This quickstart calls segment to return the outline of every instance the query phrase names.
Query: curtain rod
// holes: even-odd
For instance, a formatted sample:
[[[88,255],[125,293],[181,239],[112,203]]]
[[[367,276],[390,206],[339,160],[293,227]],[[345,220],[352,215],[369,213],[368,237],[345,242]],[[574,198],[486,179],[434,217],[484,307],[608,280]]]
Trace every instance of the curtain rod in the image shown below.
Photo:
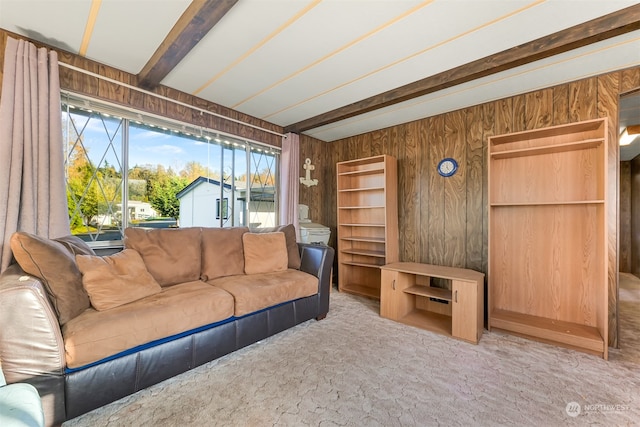
[[[284,134],[251,124],[216,113],[164,96],[130,85],[120,81],[103,76],[63,62],[59,62],[58,64],[63,67],[115,84],[167,101],[207,114],[230,121],[259,130],[283,137],[286,135]]]

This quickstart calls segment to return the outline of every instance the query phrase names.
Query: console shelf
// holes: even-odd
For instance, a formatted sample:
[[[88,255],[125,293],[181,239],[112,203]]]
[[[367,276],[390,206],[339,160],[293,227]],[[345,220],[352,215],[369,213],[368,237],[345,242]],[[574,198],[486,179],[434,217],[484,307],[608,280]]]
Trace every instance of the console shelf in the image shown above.
[[[484,318],[484,274],[473,270],[408,262],[396,262],[381,267],[381,292],[380,315],[386,318],[460,339],[477,344],[483,334]],[[452,289],[441,288],[430,286],[430,278],[438,278],[448,280]]]

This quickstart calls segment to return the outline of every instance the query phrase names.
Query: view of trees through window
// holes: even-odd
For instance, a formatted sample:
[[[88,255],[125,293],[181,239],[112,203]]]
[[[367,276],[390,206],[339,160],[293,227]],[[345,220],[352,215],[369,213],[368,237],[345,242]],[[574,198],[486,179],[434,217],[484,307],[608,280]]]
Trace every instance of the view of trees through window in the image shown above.
[[[147,117],[127,111],[118,111],[111,106],[98,107],[93,103],[63,99],[62,114],[66,161],[67,199],[72,233],[89,242],[122,240],[124,228],[129,226],[153,228],[201,226],[216,227],[246,226],[257,227],[271,227],[277,224],[277,168],[279,154],[273,149],[247,141],[184,125]],[[220,216],[220,200],[224,200],[224,214]]]

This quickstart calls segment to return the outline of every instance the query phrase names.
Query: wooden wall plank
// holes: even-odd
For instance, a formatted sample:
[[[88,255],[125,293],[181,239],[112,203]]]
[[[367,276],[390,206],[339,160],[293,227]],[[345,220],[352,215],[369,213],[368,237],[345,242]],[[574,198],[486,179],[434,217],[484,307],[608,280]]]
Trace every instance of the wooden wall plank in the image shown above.
[[[597,104],[596,100],[597,92],[597,82],[595,78],[590,78],[569,83],[569,116],[570,122],[576,122],[593,119],[597,118]]]
[[[569,86],[565,84],[565,85],[556,86],[552,89],[553,91],[553,119],[552,124],[557,125],[569,123]]]
[[[638,90],[640,87],[640,67],[634,67],[634,68],[623,70],[621,72],[621,76],[620,93],[623,94],[634,91]]]
[[[465,268],[477,270],[482,270],[483,256],[483,180],[484,170],[483,133],[484,124],[483,119],[483,109],[481,105],[465,109],[465,133],[464,138],[466,142],[466,225],[466,253]]]
[[[495,102],[495,134],[498,135],[514,132],[513,125],[513,98],[507,98]]]
[[[420,201],[418,177],[418,153],[417,149],[418,133],[418,123],[414,121],[404,126],[404,141],[400,145],[399,151],[398,168],[401,180],[398,191],[399,212],[405,212],[399,215],[399,229],[401,237],[400,252],[400,259],[409,262],[416,262],[419,258],[419,241],[418,228],[420,208]]]
[[[640,277],[640,197],[632,196],[630,201],[631,217],[631,225],[630,223],[631,233],[630,237],[631,241],[631,267],[630,269],[633,274]],[[632,195],[640,194],[640,156],[638,156],[630,161],[630,183]]]
[[[527,130],[526,107],[526,95],[522,95],[514,96],[512,103],[513,112],[512,121],[512,126],[513,132],[517,132]]]
[[[488,272],[488,184],[488,137],[495,135],[495,125],[496,121],[495,116],[495,103],[487,103],[482,105],[483,134],[482,143],[483,176],[482,177],[482,216],[483,220],[482,229],[483,242],[482,257],[483,255],[481,272]]]
[[[445,127],[444,131],[445,147],[445,157],[452,157],[459,163],[459,169],[453,176],[446,178],[439,176],[445,189],[445,240],[444,244],[446,264],[453,267],[465,267],[466,259],[466,216],[467,210],[466,199],[467,169],[465,135],[465,118],[462,109],[445,114]]]
[[[553,114],[554,110],[553,105],[554,96],[553,89],[550,88],[525,94],[525,128],[528,129],[544,128],[552,125],[553,121]]]
[[[371,133],[371,156],[375,156],[384,154],[385,136],[387,135],[386,131],[382,130],[378,130]]]
[[[619,268],[620,272],[631,273],[631,197],[631,161],[622,161],[620,164],[620,182],[619,187],[620,199],[620,228],[619,232],[620,238],[619,261]]]
[[[418,123],[418,136],[417,151],[418,159],[417,163],[418,179],[418,190],[420,195],[419,202],[418,228],[419,232],[419,249],[418,262],[429,263],[429,224],[430,198],[429,189],[430,175],[435,171],[431,168],[430,157],[430,147],[429,120],[420,120]]]
[[[618,225],[619,217],[618,203],[619,189],[619,169],[620,165],[619,158],[618,133],[618,113],[620,78],[620,73],[609,73],[596,79],[596,89],[597,97],[596,105],[598,117],[609,117],[608,148],[609,152],[607,164],[608,170],[606,195],[608,206],[608,247],[609,269],[608,273],[609,283],[609,291],[608,295],[609,307],[609,346],[618,347],[618,276],[619,269],[618,262],[618,255],[619,229]]]
[[[444,115],[439,115],[428,119],[429,160],[427,166],[430,172],[427,191],[429,200],[428,219],[427,223],[429,248],[428,259],[428,264],[442,265],[451,264],[451,261],[447,260],[445,256],[445,193],[442,178],[436,171],[438,163],[445,155],[444,126]]]

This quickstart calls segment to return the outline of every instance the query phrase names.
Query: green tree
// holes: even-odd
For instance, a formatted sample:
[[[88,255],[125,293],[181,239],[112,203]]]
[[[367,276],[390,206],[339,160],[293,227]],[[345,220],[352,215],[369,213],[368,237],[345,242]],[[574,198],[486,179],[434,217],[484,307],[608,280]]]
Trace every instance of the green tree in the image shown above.
[[[178,219],[179,215],[179,201],[176,196],[176,194],[186,187],[189,183],[188,179],[174,175],[168,175],[166,176],[160,177],[152,183],[152,189],[149,201],[156,211],[160,213],[163,216]]]

